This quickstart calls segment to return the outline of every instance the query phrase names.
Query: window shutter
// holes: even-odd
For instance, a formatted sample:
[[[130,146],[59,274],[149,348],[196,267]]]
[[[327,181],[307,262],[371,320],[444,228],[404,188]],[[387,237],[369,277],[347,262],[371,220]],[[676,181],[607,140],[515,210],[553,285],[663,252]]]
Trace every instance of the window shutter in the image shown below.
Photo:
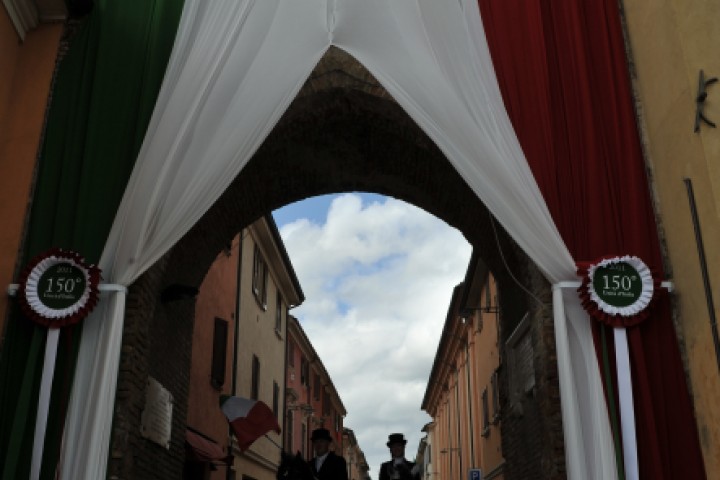
[[[215,318],[213,340],[213,345],[210,381],[212,386],[216,389],[220,390],[224,384],[226,371],[227,348],[228,322],[220,318]]]

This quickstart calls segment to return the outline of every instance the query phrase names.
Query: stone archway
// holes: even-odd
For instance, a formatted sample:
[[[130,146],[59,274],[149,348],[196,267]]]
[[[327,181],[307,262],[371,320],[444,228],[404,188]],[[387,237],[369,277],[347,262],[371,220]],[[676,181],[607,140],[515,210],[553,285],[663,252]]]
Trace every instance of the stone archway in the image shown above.
[[[530,311],[535,358],[537,411],[524,413],[532,416],[531,421],[512,419],[510,411],[502,429],[508,432],[508,440],[503,439],[506,461],[518,464],[518,476],[513,477],[511,467],[506,478],[522,478],[519,473],[528,467],[544,478],[557,478],[558,471],[563,472],[564,458],[549,287],[538,271],[498,224],[495,236],[489,212],[435,145],[405,113],[363,66],[343,51],[333,48],[325,55],[283,117],[240,175],[186,236],[131,287],[128,301],[109,467],[112,478],[144,478],[148,471],[164,470],[168,478],[179,478],[183,457],[184,421],[186,412],[194,307],[192,300],[161,304],[159,292],[167,285],[175,283],[198,287],[216,255],[237,232],[263,215],[286,204],[312,196],[345,191],[369,191],[395,197],[418,206],[461,231],[483,259],[497,279],[501,295],[501,338],[506,339],[526,311]],[[167,459],[160,459],[143,450],[137,427],[144,399],[144,383],[149,374],[171,387],[175,395],[172,444]],[[527,435],[527,424],[536,430],[538,448],[529,456],[521,436]],[[543,300],[545,307],[528,301],[528,295],[517,286],[514,275]],[[507,371],[501,371],[501,400],[507,389]]]

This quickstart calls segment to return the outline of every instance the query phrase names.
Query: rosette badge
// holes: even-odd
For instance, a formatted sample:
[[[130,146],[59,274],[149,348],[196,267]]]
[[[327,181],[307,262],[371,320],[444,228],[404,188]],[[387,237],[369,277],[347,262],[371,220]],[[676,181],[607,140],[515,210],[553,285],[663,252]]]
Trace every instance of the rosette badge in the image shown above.
[[[648,309],[656,297],[656,293],[660,285],[660,281],[655,279],[649,267],[637,256],[623,256],[603,258],[589,265],[579,266],[578,274],[583,277],[582,284],[578,290],[583,306],[591,316],[604,323],[614,327],[626,327],[635,325],[646,319],[649,313]]]
[[[100,280],[100,270],[94,265],[88,265],[78,253],[56,248],[37,256],[28,264],[20,280],[19,301],[23,312],[33,321],[51,328],[57,328],[77,323],[91,312],[98,300],[98,287]]]

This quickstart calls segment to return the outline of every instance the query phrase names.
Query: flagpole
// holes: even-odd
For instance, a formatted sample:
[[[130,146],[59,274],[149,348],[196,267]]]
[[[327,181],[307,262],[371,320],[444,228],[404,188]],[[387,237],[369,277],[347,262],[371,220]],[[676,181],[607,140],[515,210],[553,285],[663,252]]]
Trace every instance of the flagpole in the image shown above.
[[[270,437],[266,434],[264,434],[264,437],[268,439],[271,443],[277,447],[282,451],[283,449],[283,447],[277,443]]]

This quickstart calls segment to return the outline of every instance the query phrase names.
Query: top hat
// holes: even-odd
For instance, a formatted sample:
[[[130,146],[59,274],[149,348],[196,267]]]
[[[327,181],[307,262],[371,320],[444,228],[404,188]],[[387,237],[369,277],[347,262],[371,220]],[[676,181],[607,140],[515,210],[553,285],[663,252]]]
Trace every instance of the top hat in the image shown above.
[[[332,442],[332,436],[331,438],[330,433],[327,429],[323,428],[314,429],[311,435],[311,441],[320,440],[327,440],[328,442]]]
[[[408,443],[406,439],[404,439],[404,435],[400,433],[394,433],[389,435],[389,437],[388,441],[386,445],[389,447],[394,444],[400,444],[400,443],[404,445]]]

